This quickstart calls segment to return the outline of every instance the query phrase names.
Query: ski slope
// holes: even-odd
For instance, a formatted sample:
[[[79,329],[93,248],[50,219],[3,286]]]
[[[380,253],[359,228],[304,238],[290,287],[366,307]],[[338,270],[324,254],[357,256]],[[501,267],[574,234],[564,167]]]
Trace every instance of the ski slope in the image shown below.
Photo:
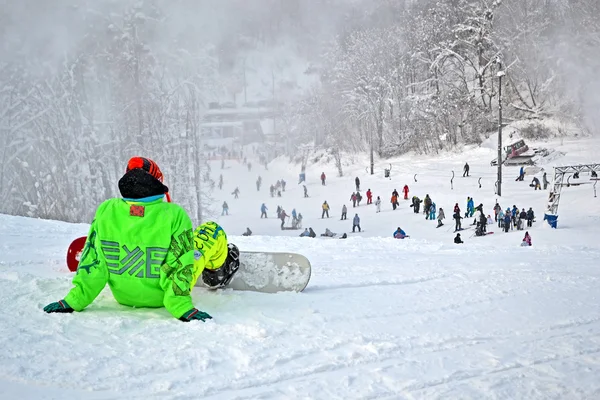
[[[530,230],[533,247],[519,247],[524,232],[495,233],[482,238],[470,237],[472,229],[463,232],[464,245],[453,245],[452,220],[440,229],[401,201],[400,208],[393,212],[388,197],[408,183],[411,196],[429,194],[449,218],[455,201],[464,209],[469,195],[488,212],[494,204],[495,168],[488,166],[495,153],[493,141],[460,154],[430,157],[408,156],[392,160],[392,180],[382,177],[388,162],[377,162],[375,176],[366,174],[367,157],[347,158],[344,177],[336,178],[333,164],[308,165],[307,174],[309,198],[303,198],[301,185],[296,185],[299,167],[277,160],[251,172],[236,162],[212,165],[213,174],[224,173],[225,188],[214,193],[216,205],[228,201],[231,215],[216,218],[236,244],[246,250],[275,250],[301,252],[313,262],[313,275],[306,292],[270,294],[194,289],[195,305],[215,317],[207,323],[180,323],[162,309],[131,309],[117,304],[106,289],[86,311],[67,315],[46,315],[41,310],[44,305],[62,298],[69,291],[72,274],[65,268],[65,249],[74,237],[85,235],[89,226],[0,215],[0,399],[193,399],[600,399],[600,247],[598,243],[600,204],[589,184],[564,189],[559,211],[559,229],[553,231],[542,220],[547,194],[527,187],[532,178],[515,183],[518,168],[506,168],[501,206],[533,207],[538,220]],[[281,231],[274,214],[278,203],[289,213],[294,206],[319,235],[327,227],[339,234],[351,231],[353,213],[359,213],[363,233],[350,234],[348,240],[296,237],[301,231]],[[587,139],[554,144],[565,155],[553,160],[551,166],[593,162],[599,142]],[[354,208],[348,200],[354,188],[354,176],[361,178],[363,191],[369,188],[384,201],[380,214],[373,205]],[[267,185],[283,177],[289,184],[282,198],[270,198]],[[399,225],[412,237],[399,241],[390,238]],[[325,199],[331,204],[331,219],[321,219],[321,204]],[[464,161],[470,162],[472,178],[461,178]],[[268,205],[270,218],[260,220],[260,203]],[[348,205],[348,221],[339,221],[342,204]],[[253,237],[236,237],[248,226],[255,232]],[[264,186],[258,193],[254,183],[260,173]],[[319,174],[327,173],[327,186],[320,185]],[[230,194],[237,185],[241,192],[239,200]],[[451,170],[457,175],[450,190]]]

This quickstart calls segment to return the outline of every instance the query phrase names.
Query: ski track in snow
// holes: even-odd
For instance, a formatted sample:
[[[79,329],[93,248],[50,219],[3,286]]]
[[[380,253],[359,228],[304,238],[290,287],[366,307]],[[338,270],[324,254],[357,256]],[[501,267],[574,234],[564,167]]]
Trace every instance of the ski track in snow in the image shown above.
[[[65,267],[65,250],[72,239],[87,234],[87,225],[38,220],[0,215],[0,398],[123,399],[281,399],[600,399],[600,251],[596,218],[588,218],[588,213],[600,214],[599,203],[584,186],[563,190],[558,230],[550,230],[542,221],[546,192],[523,191],[523,184],[508,179],[502,204],[534,206],[538,221],[531,230],[534,245],[530,248],[518,247],[523,232],[500,233],[482,238],[468,238],[462,246],[452,244],[453,233],[412,213],[405,202],[393,215],[386,193],[407,183],[421,199],[427,192],[450,213],[452,205],[474,191],[476,205],[482,200],[489,211],[496,197],[491,192],[477,189],[477,179],[459,181],[464,154],[427,160],[405,159],[392,173],[395,181],[365,175],[360,164],[344,178],[335,178],[332,167],[318,166],[307,172],[317,177],[323,169],[330,177],[326,188],[312,183],[308,192],[316,197],[300,201],[302,188],[293,187],[296,169],[286,168],[289,188],[286,198],[267,199],[256,193],[252,178],[239,190],[252,194],[245,214],[218,219],[229,233],[241,232],[249,225],[259,236],[230,238],[247,251],[286,251],[304,254],[313,262],[312,278],[305,292],[268,294],[227,290],[214,292],[194,287],[194,303],[215,318],[207,323],[180,323],[162,309],[133,309],[118,305],[107,288],[85,312],[62,315],[46,315],[40,309],[67,294],[72,276]],[[319,234],[326,226],[339,233],[351,226],[351,222],[336,220],[337,212],[352,190],[355,173],[385,197],[380,216],[365,205],[349,211],[349,220],[358,211],[365,233],[344,240],[297,238],[298,231],[279,231],[277,220],[258,220],[260,202],[269,200],[270,214],[280,202],[289,212],[294,205]],[[490,175],[489,160],[494,150],[477,149],[470,158],[471,171],[484,170]],[[453,191],[438,186],[450,168],[457,168]],[[332,220],[320,220],[320,205],[326,198],[332,206]],[[412,238],[398,241],[389,237],[399,223]],[[573,162],[577,143],[566,144],[564,164]],[[260,170],[266,187],[279,177]],[[415,184],[407,164],[420,171]],[[234,186],[226,184],[223,193],[230,193]],[[274,165],[269,170],[286,171]]]

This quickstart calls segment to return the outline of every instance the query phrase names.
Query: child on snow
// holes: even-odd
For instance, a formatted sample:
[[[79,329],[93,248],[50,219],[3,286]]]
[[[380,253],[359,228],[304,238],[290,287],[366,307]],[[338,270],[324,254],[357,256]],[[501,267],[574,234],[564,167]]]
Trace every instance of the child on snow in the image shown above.
[[[532,245],[531,238],[528,232],[526,231],[525,235],[521,244],[521,246],[530,246]]]

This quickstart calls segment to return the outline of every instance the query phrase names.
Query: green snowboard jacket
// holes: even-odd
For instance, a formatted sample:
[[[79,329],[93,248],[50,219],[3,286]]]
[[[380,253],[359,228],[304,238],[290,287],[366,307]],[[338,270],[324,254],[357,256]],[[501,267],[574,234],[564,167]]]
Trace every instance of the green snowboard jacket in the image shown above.
[[[74,287],[64,299],[75,311],[81,311],[93,301],[108,283],[116,301],[123,305],[139,307],[165,307],[176,319],[194,308],[190,292],[193,285],[194,265],[194,248],[192,223],[184,209],[176,204],[163,202],[163,195],[152,198],[132,201],[117,198],[107,200],[100,205],[91,226],[73,283]]]

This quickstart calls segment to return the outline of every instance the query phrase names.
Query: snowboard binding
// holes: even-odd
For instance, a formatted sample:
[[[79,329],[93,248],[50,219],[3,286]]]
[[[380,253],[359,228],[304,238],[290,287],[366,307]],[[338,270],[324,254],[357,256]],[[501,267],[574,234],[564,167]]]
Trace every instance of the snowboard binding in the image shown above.
[[[228,254],[224,264],[220,267],[214,270],[212,270],[205,268],[202,273],[202,282],[211,289],[223,288],[229,284],[238,270],[240,265],[239,257],[240,253],[238,247],[232,243],[228,243]]]

